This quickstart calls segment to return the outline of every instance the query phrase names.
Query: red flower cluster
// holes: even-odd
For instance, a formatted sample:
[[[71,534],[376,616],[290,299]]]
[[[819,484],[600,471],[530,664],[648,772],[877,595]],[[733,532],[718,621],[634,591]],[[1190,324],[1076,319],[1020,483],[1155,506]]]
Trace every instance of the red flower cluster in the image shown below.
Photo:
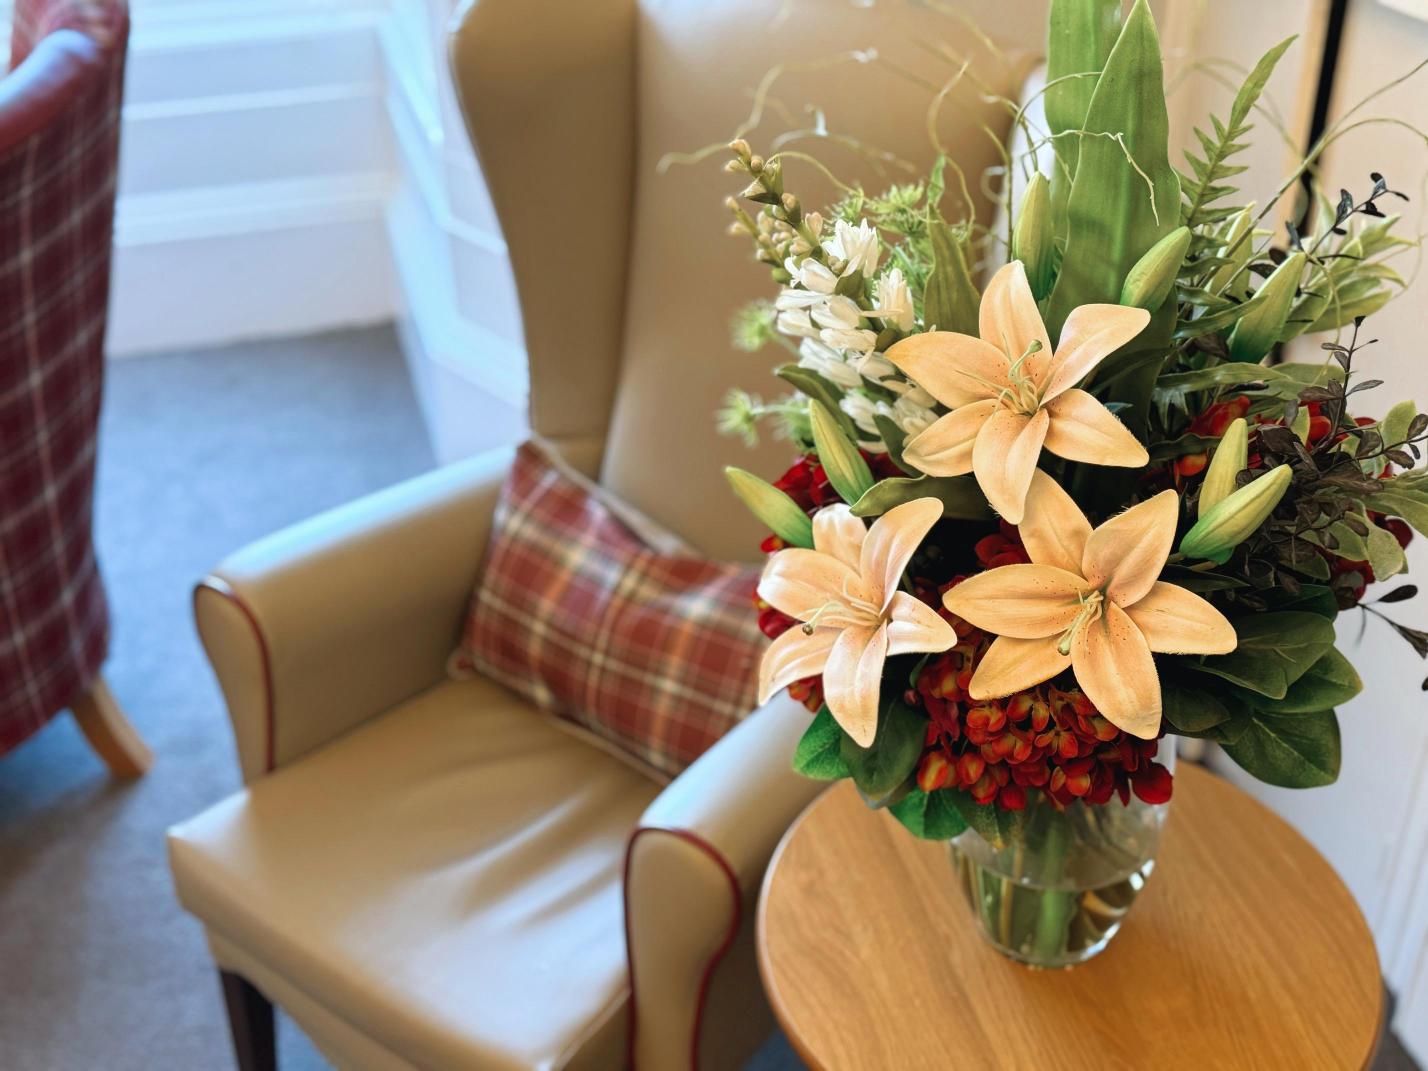
[[[974,700],[967,694],[972,674],[993,638],[943,609],[939,611],[957,632],[958,644],[924,664],[906,700],[926,710],[929,720],[924,754],[917,769],[918,786],[928,792],[947,787],[964,789],[980,803],[1017,811],[1027,806],[1027,789],[1041,789],[1064,807],[1079,799],[1089,804],[1105,804],[1116,794],[1126,804],[1132,791],[1148,803],[1163,803],[1172,795],[1172,776],[1166,767],[1154,761],[1159,741],[1144,741],[1124,733],[1100,715],[1087,697],[1076,688],[1061,689],[1049,682],[1000,700]],[[1002,523],[1001,531],[978,542],[978,561],[986,568],[1028,560],[1012,526]],[[941,606],[941,594],[959,582],[959,578],[922,595],[932,605]]]
[[[1221,438],[1236,419],[1246,416],[1250,405],[1249,397],[1239,396],[1213,404],[1191,422],[1188,432],[1199,436]],[[1176,460],[1173,467],[1177,482],[1199,474],[1205,469],[1208,463],[1208,452],[1185,455]]]

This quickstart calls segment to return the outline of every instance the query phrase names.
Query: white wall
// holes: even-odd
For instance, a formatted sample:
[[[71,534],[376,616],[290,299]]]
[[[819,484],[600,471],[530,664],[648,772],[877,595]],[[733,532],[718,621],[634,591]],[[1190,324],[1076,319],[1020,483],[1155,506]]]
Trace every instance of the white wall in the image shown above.
[[[1393,1025],[1419,1061],[1428,1066],[1428,697],[1419,689],[1428,667],[1383,624],[1353,612],[1340,618],[1339,645],[1358,667],[1366,683],[1364,694],[1339,710],[1343,734],[1343,766],[1339,782],[1327,788],[1296,792],[1261,786],[1220,755],[1214,765],[1295,824],[1326,856],[1348,883],[1376,935],[1385,978],[1400,1000]],[[1298,30],[1306,39],[1292,48],[1271,87],[1281,113],[1301,138],[1307,133],[1325,5],[1322,0],[1258,0],[1252,5],[1224,0],[1179,0],[1179,15],[1198,26],[1189,36],[1193,51],[1248,65],[1276,41]],[[1428,23],[1408,17],[1380,0],[1352,0],[1329,119],[1333,121],[1380,86],[1428,57]],[[1397,398],[1413,397],[1428,406],[1428,366],[1420,355],[1428,317],[1428,281],[1419,276],[1407,293],[1366,324],[1382,341],[1364,352],[1363,371],[1387,385],[1364,396],[1367,415],[1378,415]],[[1407,233],[1421,233],[1428,196],[1428,155],[1422,138],[1393,125],[1375,125],[1349,136],[1324,157],[1323,182],[1366,193],[1369,170],[1380,170],[1415,199],[1407,208]],[[1262,120],[1253,150],[1245,155],[1252,169],[1237,180],[1246,189],[1275,189],[1289,161]],[[1428,74],[1368,105],[1361,114],[1391,116],[1428,130]],[[1231,94],[1201,79],[1178,113],[1204,116],[1208,107],[1222,114]],[[1407,624],[1428,628],[1428,598],[1384,608]],[[1421,584],[1428,568],[1428,548],[1421,538],[1409,550],[1409,563]],[[1294,357],[1302,361],[1320,357],[1317,339],[1306,340]],[[1391,0],[1394,8],[1415,5],[1428,18],[1425,0]],[[1399,269],[1414,274],[1412,255]]]
[[[377,322],[391,317],[394,292],[381,212],[393,186],[394,162],[382,109],[382,77],[376,34],[385,12],[385,0],[135,0],[121,155],[114,290],[109,345],[115,355],[306,331],[338,323]]]
[[[443,43],[450,3],[438,0],[133,0],[133,30],[123,132],[109,351],[114,357],[396,319],[436,452],[444,462],[517,437],[523,430],[527,382],[518,309],[504,247],[449,89]]]

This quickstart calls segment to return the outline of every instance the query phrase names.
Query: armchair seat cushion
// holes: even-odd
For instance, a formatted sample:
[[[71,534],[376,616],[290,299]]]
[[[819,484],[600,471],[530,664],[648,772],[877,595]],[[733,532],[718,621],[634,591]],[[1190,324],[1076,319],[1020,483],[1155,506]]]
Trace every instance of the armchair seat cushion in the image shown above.
[[[442,683],[170,831],[171,862],[180,901],[210,928],[216,950],[230,945],[292,985],[327,1013],[417,1066],[497,1069],[618,1066],[623,1056],[628,985],[622,920],[621,871],[627,837],[660,787],[630,763],[485,679]]]

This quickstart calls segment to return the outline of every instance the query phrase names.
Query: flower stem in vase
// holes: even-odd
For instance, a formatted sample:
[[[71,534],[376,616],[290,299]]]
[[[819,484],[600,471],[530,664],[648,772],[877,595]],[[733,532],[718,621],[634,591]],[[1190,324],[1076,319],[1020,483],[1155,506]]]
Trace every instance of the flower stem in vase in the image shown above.
[[[1069,921],[1075,909],[1075,893],[1057,887],[1062,883],[1070,841],[1069,830],[1070,815],[1066,813],[1054,813],[1047,804],[1048,818],[1042,848],[1043,865],[1040,877],[1043,888],[1038,911],[1032,949],[1034,956],[1041,960],[1056,960],[1065,950]]]

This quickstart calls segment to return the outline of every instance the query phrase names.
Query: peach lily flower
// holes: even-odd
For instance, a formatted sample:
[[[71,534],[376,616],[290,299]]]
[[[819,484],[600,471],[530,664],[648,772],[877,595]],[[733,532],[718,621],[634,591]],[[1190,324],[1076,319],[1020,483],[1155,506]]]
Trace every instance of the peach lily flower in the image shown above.
[[[930,476],[957,476],[972,472],[992,507],[1010,523],[1020,523],[1033,472],[1043,448],[1068,460],[1109,466],[1138,467],[1149,463],[1146,449],[1097,398],[1075,387],[1107,356],[1137,336],[1150,321],[1143,309],[1107,304],[1082,305],[1070,312],[1054,354],[1022,263],[1015,260],[995,273],[980,303],[979,338],[953,332],[933,331],[908,337],[889,348],[885,357],[952,411],[904,445],[904,460]]]
[[[1170,489],[1123,512],[1095,529],[1065,491],[1043,472],[1037,471],[1028,495],[1020,534],[1032,563],[1002,566],[967,579],[946,593],[945,604],[954,614],[998,637],[986,651],[969,684],[973,699],[1000,698],[1036,685],[1072,668],[1079,686],[1104,717],[1123,731],[1147,739],[1157,736],[1162,714],[1161,690],[1152,652],[1183,654],[1225,654],[1234,650],[1238,641],[1231,623],[1207,601],[1183,588],[1157,580],[1170,552],[1176,529],[1178,494]]]
[[[804,623],[781,634],[764,653],[760,673],[760,702],[797,680],[822,673],[825,701],[836,722],[864,749],[872,744],[876,732],[883,667],[888,656],[914,652],[942,652],[957,643],[953,629],[935,610],[898,587],[909,560],[944,510],[939,500],[924,497],[895,506],[868,527],[843,504],[826,507],[813,517],[814,548],[788,548],[773,554],[758,585],[758,595],[772,606]]]

